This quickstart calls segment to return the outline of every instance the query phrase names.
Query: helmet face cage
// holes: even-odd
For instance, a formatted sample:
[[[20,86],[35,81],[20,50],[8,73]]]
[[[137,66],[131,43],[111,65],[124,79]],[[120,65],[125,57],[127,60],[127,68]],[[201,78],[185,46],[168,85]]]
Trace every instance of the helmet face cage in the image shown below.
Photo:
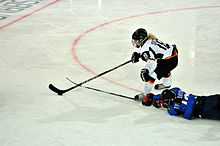
[[[141,41],[137,40],[132,39],[132,45],[136,47],[137,48],[141,47],[140,46],[140,42]]]

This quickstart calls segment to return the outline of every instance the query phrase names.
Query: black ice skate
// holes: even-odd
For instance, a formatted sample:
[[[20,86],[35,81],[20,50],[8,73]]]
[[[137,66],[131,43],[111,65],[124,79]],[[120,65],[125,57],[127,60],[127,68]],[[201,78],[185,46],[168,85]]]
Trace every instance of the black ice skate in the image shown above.
[[[145,95],[143,93],[139,93],[141,94],[138,94],[134,96],[135,100],[139,100],[140,102],[144,97],[145,99]]]
[[[162,84],[156,84],[154,88],[154,89],[159,90],[170,88],[172,86],[166,86],[161,83]]]

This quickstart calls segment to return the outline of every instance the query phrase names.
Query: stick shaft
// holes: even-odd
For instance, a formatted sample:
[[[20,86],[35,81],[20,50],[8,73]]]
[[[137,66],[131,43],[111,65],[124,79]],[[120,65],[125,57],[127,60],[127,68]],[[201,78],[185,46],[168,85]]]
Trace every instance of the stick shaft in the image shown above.
[[[67,92],[86,83],[99,77],[114,70],[127,64],[131,62],[132,62],[132,60],[128,60],[130,61],[127,61],[113,68],[103,72],[91,78],[84,81],[69,88],[64,90],[59,89],[54,86],[55,85],[49,84],[49,89],[50,89],[59,95],[63,95],[62,94]]]
[[[92,90],[104,93],[112,95],[121,97],[133,100],[134,100],[136,99],[128,96],[127,96],[116,93],[110,92],[95,88],[86,86],[79,86],[81,87]],[[76,85],[78,84],[74,82],[70,79],[66,77],[67,80]]]

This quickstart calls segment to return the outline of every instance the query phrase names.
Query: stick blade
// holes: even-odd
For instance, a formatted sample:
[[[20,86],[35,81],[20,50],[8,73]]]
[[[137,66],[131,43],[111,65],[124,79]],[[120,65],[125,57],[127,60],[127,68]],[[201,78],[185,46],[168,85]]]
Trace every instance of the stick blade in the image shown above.
[[[62,95],[64,93],[63,90],[61,90],[57,88],[52,84],[49,84],[49,89],[58,94],[58,95]]]

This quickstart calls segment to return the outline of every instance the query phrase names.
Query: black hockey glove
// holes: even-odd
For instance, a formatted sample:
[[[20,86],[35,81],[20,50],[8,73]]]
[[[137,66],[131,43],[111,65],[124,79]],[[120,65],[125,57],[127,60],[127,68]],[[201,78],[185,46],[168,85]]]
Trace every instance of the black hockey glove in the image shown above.
[[[139,53],[135,52],[134,51],[131,58],[132,62],[133,63],[137,63],[139,61],[140,55]]]
[[[154,100],[153,102],[153,106],[157,108],[160,108],[162,105],[162,100]]]
[[[144,99],[143,97],[142,104],[142,105],[147,106],[151,106],[153,102],[153,100],[154,94],[150,93],[148,93]]]

